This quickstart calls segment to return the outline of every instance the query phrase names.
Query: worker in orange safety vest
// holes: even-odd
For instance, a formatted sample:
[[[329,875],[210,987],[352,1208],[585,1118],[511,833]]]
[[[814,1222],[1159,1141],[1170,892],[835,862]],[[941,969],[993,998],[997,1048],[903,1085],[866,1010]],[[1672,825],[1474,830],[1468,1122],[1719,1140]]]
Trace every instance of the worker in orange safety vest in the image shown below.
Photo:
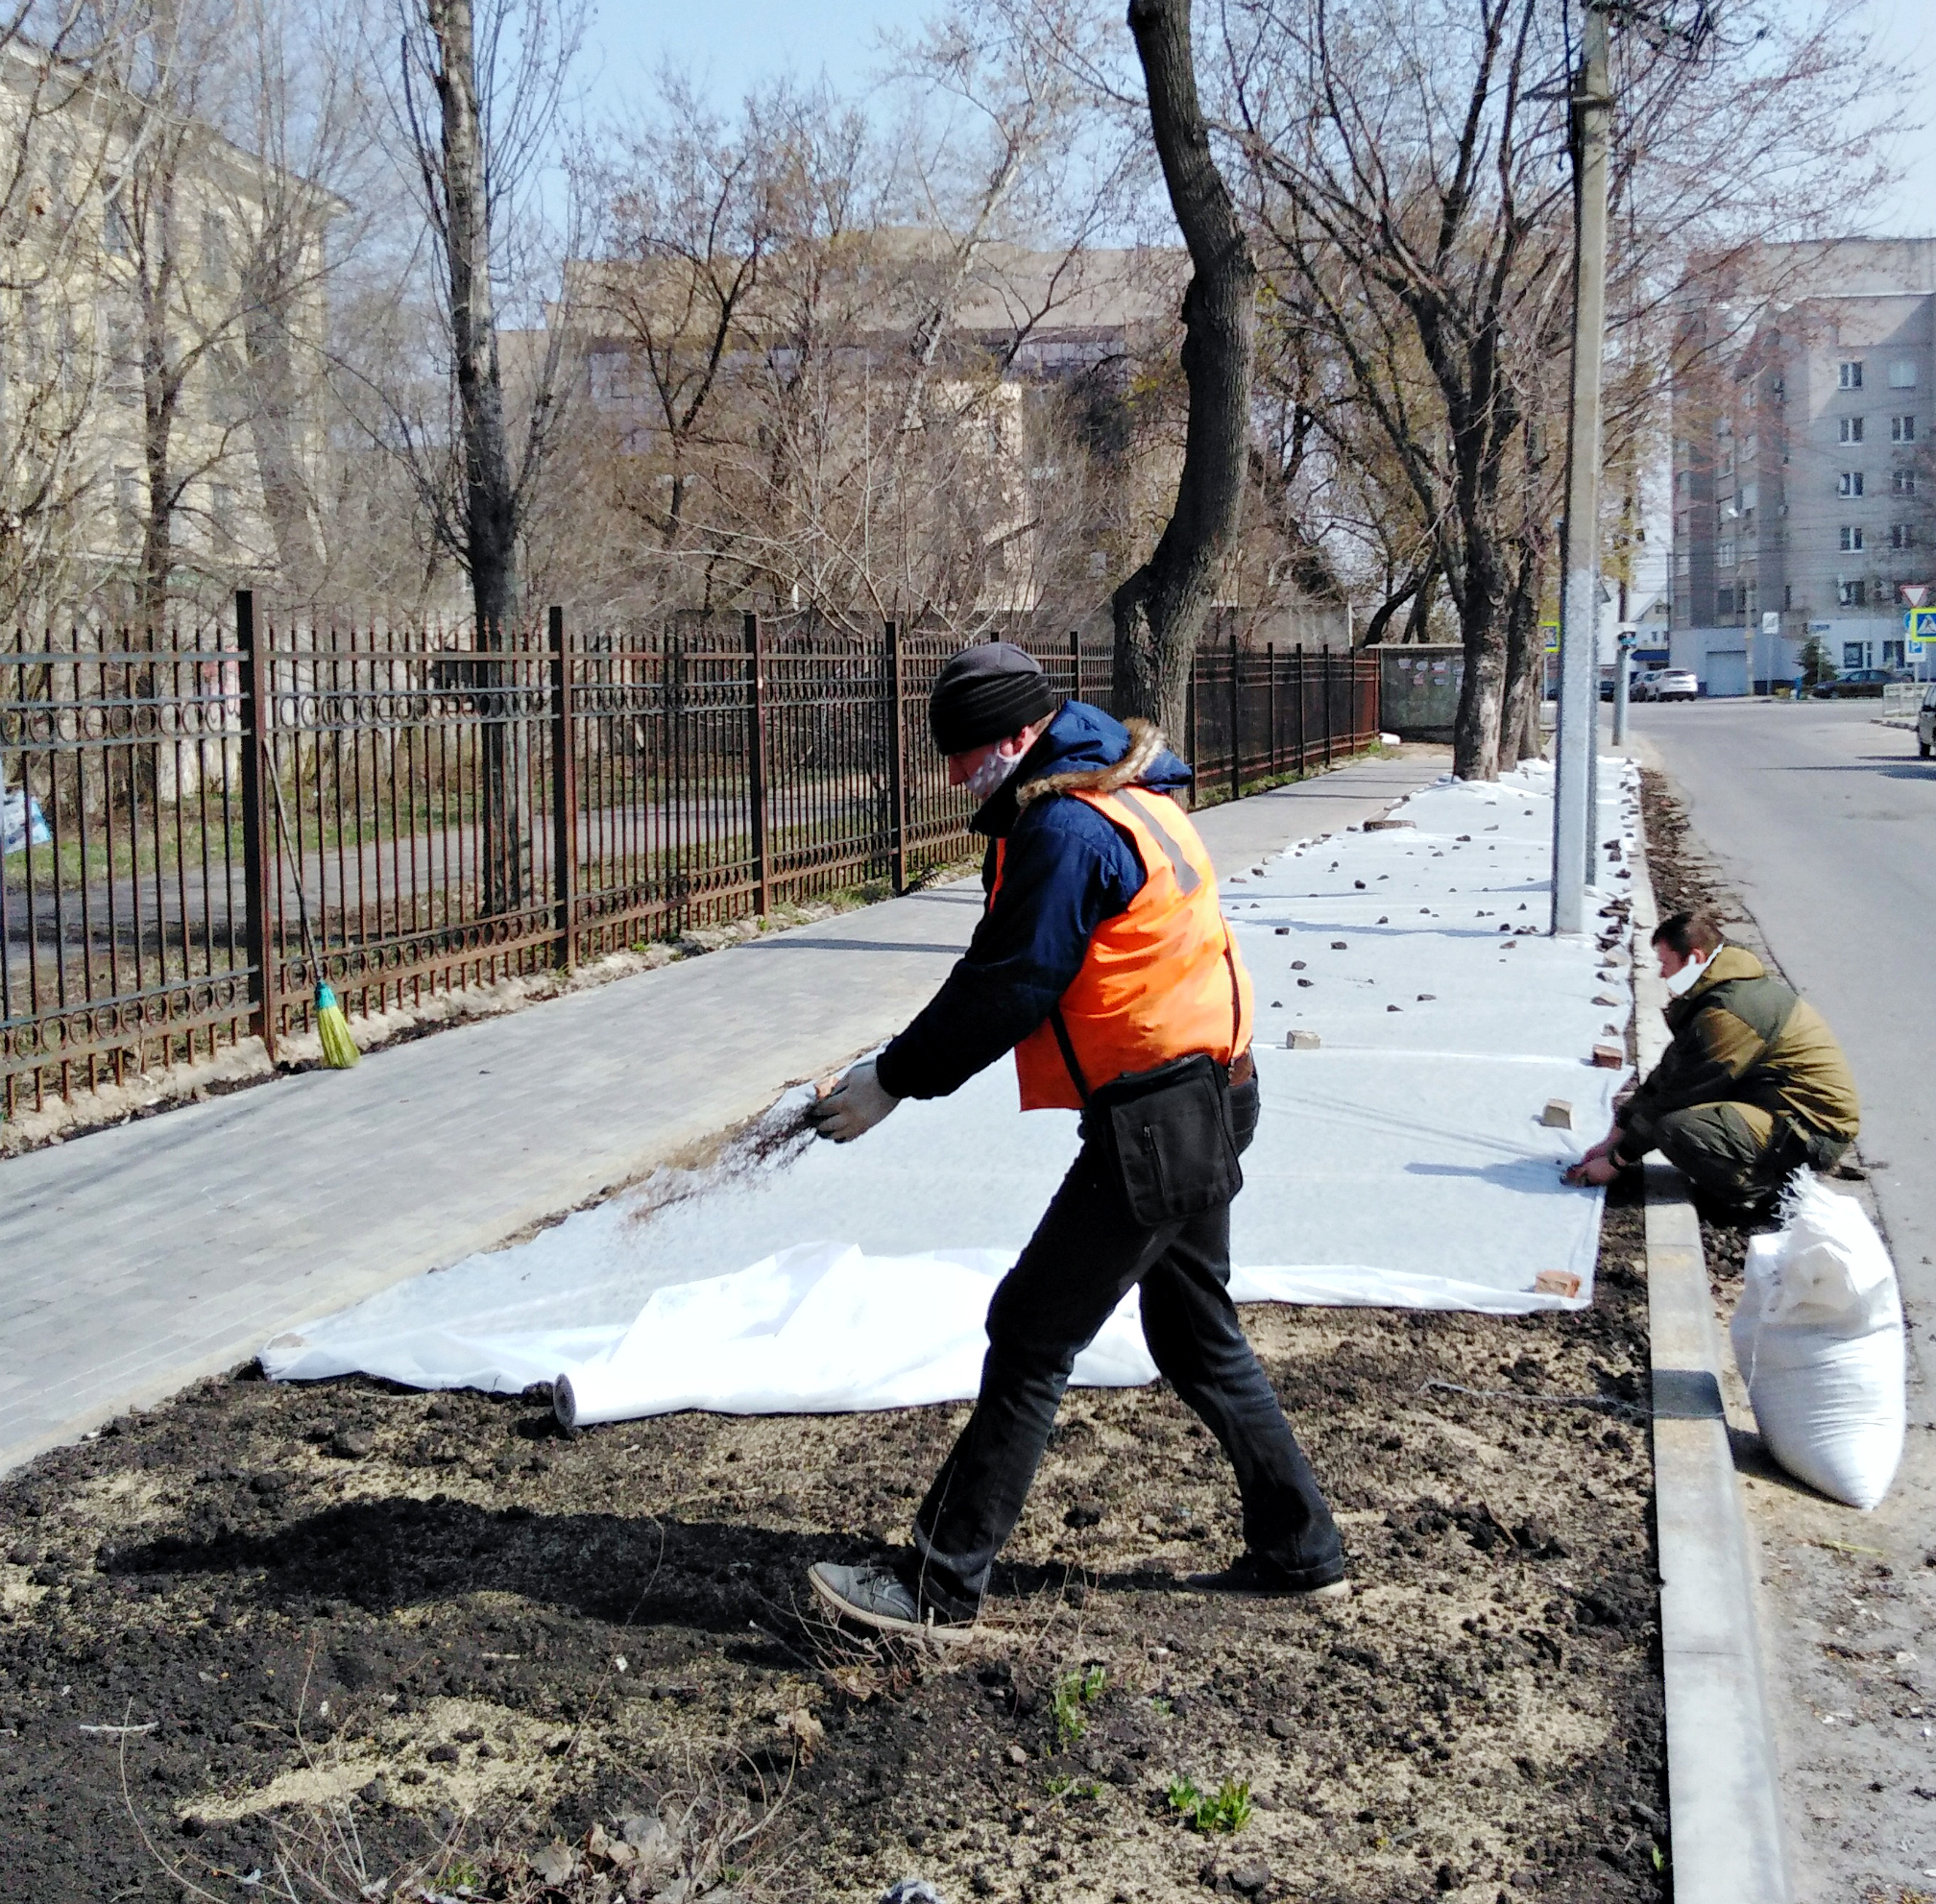
[[[1347,1594],[1339,1530],[1229,1300],[1229,1207],[1258,1115],[1250,982],[1221,911],[1213,863],[1178,799],[1192,776],[1155,729],[1053,694],[1032,656],[998,641],[964,650],[943,666],[930,701],[931,731],[951,777],[979,800],[971,826],[990,838],[983,872],[986,906],[969,950],[907,1031],[824,1086],[812,1112],[821,1136],[851,1143],[890,1114],[904,1097],[941,1097],[1012,1049],[1023,1108],[1079,1109],[1082,1146],[1051,1206],[989,1305],[987,1351],[976,1408],[914,1517],[912,1551],[893,1565],[814,1564],[811,1586],[835,1615],[879,1630],[961,1636],[974,1625],[998,1555],[1020,1515],[1076,1359],[1133,1287],[1153,1362],[1216,1435],[1236,1471],[1246,1549],[1226,1570],[1192,1579],[1198,1588],[1290,1597]]]

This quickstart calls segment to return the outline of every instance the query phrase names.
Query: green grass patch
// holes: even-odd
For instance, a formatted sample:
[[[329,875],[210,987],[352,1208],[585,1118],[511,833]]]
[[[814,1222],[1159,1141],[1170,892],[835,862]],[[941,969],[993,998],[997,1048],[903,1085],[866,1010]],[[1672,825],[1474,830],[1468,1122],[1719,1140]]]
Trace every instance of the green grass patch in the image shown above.
[[[1106,1684],[1106,1670],[1099,1663],[1064,1674],[1054,1681],[1052,1691],[1052,1709],[1058,1749],[1066,1749],[1081,1738],[1086,1730],[1088,1722],[1087,1706],[1100,1697]]]
[[[1204,1833],[1234,1833],[1244,1828],[1252,1816],[1253,1806],[1248,1783],[1225,1778],[1214,1795],[1205,1796],[1189,1777],[1173,1778],[1167,1790],[1168,1802],[1192,1829]]]

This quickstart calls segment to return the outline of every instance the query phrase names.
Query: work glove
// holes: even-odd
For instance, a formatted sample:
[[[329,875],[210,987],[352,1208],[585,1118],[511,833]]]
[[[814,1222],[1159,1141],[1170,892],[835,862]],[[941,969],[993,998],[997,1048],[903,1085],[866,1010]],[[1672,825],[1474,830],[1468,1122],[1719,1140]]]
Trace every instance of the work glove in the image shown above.
[[[830,1088],[824,1088],[808,1113],[818,1136],[841,1143],[850,1143],[885,1119],[902,1100],[886,1092],[879,1083],[874,1059],[863,1059],[848,1069]]]

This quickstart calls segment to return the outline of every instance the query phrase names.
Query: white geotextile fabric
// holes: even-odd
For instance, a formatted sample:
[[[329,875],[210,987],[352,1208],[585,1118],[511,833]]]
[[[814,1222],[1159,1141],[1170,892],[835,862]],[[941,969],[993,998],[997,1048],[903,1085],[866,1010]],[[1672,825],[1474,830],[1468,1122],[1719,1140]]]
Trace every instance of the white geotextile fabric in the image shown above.
[[[1605,1131],[1621,1073],[1590,1065],[1595,1041],[1624,1036],[1632,994],[1623,954],[1603,958],[1590,940],[1547,939],[1552,772],[1537,764],[1493,784],[1435,783],[1396,809],[1414,827],[1332,835],[1225,872],[1224,904],[1257,987],[1262,1118],[1232,1217],[1237,1299],[1525,1313],[1590,1301],[1601,1197],[1561,1186],[1558,1168]],[[314,1379],[358,1370],[419,1386],[513,1390],[566,1375],[565,1405],[586,1422],[701,1407],[734,1413],[835,1410],[964,1399],[976,1392],[988,1294],[1026,1240],[1076,1151],[1074,1113],[1017,1114],[1012,1069],[1004,1062],[944,1101],[908,1102],[857,1145],[810,1145],[782,1167],[702,1177],[661,1176],[523,1243],[404,1284],[267,1345],[262,1363],[276,1379]],[[1076,1366],[1078,1385],[1134,1384],[1153,1379],[1130,1297]],[[1603,762],[1599,842],[1631,840],[1636,785],[1624,762]],[[1622,849],[1602,852],[1600,904],[1627,890]],[[1541,1270],[1579,1278],[1573,1299],[1535,1290]],[[1571,1130],[1538,1122],[1550,1098],[1571,1103]],[[1286,1049],[1292,1032],[1316,1032],[1318,1049]]]

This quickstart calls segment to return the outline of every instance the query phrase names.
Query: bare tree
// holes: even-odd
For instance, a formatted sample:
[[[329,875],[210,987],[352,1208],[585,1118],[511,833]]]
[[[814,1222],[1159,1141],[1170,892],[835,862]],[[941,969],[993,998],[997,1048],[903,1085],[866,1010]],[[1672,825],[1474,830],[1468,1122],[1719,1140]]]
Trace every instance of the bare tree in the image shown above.
[[[93,582],[91,518],[100,501],[98,302],[103,288],[99,217],[102,184],[141,142],[146,120],[116,93],[113,67],[134,26],[127,9],[74,0],[53,11],[23,2],[0,20],[0,288],[8,317],[0,376],[0,601],[11,614],[31,598],[42,604]]]
[[[514,441],[508,418],[493,269],[510,250],[527,274],[538,260],[515,247],[527,233],[539,172],[550,161],[568,75],[582,35],[583,12],[548,12],[538,0],[399,0],[403,12],[401,96],[408,145],[441,269],[436,289],[451,401],[439,428],[393,404],[396,438],[439,539],[469,575],[478,648],[496,653],[516,645],[522,613],[518,563],[520,532],[562,420],[567,384],[561,374],[563,324],[549,324],[522,392],[521,441]],[[527,740],[511,663],[477,669],[484,721],[484,905],[492,915],[526,904],[531,884]],[[537,291],[528,276],[514,288],[529,300]]]
[[[1249,160],[1251,212],[1276,293],[1296,305],[1347,374],[1361,428],[1377,434],[1433,546],[1433,568],[1456,610],[1467,660],[1454,749],[1459,773],[1488,778],[1503,759],[1539,658],[1529,638],[1549,583],[1552,467],[1543,446],[1558,414],[1547,375],[1565,332],[1572,211],[1565,160],[1569,54],[1561,15],[1530,0],[1225,0],[1224,20],[1233,129]],[[1635,15],[1616,40],[1614,343],[1628,357],[1628,407],[1609,411],[1609,454],[1624,414],[1663,395],[1671,348],[1665,311],[1690,251],[1804,221],[1823,204],[1849,204],[1827,176],[1851,162],[1867,181],[1866,40],[1842,0],[1812,14],[1749,0],[1720,36],[1694,44],[1665,8]]]
[[[1189,388],[1188,432],[1174,509],[1153,553],[1113,594],[1117,711],[1150,717],[1174,734],[1182,732],[1191,663],[1222,566],[1238,534],[1248,458],[1257,273],[1246,235],[1213,154],[1198,93],[1189,0],[1130,0],[1129,22],[1146,76],[1151,130],[1172,205],[1190,253],[1194,274],[1184,297],[1182,365]]]

